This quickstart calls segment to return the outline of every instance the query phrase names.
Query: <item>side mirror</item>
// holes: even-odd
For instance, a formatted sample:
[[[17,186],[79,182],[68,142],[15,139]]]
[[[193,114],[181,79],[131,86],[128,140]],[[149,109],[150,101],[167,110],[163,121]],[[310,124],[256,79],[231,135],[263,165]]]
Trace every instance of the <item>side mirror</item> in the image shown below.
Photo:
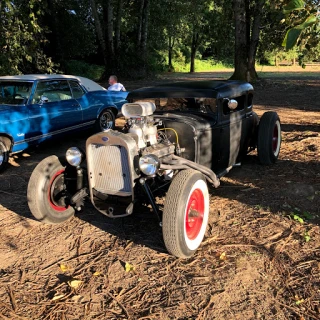
[[[232,99],[228,101],[228,108],[231,110],[235,110],[237,108],[238,104],[238,102],[236,100]]]
[[[49,102],[49,99],[45,96],[41,96],[40,99],[39,104],[41,104]]]

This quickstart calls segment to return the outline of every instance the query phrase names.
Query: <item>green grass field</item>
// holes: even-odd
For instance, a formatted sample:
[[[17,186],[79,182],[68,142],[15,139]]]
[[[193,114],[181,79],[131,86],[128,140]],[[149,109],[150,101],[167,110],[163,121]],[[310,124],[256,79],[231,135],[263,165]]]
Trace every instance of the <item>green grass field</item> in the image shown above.
[[[280,67],[273,66],[257,65],[256,70],[260,78],[292,78],[303,79],[307,78],[318,79],[320,80],[320,66],[308,66],[304,69],[298,65],[296,66],[278,66]],[[195,66],[196,70],[195,73],[196,77],[209,77],[209,74],[213,74],[215,77],[220,78],[228,79],[232,75],[234,70],[233,67],[225,66],[221,63],[213,65],[211,61],[207,60],[195,60]],[[187,65],[179,63],[176,68],[176,63],[175,66],[175,72],[172,73],[172,78],[179,77],[183,74],[188,74],[190,66],[188,63]]]

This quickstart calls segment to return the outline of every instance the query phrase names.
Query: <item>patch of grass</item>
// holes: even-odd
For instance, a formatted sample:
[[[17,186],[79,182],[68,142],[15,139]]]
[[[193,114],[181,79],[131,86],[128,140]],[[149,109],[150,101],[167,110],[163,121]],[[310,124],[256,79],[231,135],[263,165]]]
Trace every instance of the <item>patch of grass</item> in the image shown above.
[[[272,66],[260,65],[256,65],[256,70],[258,74],[261,78],[284,78],[282,77],[291,78],[297,78],[301,79],[308,78],[319,78],[320,74],[320,67],[311,67],[304,69],[300,66],[278,66],[280,67]]]
[[[230,71],[233,67],[232,67],[221,62],[217,62],[212,60],[202,60],[196,59],[195,62],[195,71],[197,72],[210,71],[221,70],[221,69]],[[173,63],[175,71],[176,72],[189,72],[190,70],[190,63],[185,63],[181,61],[174,61]]]

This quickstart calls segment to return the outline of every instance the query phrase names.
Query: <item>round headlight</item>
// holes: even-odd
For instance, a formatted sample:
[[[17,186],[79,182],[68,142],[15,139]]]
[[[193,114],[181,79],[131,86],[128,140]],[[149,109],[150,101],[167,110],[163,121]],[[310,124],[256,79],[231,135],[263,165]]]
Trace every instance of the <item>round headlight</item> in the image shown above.
[[[156,173],[160,166],[160,163],[158,157],[152,154],[148,154],[150,155],[145,155],[140,158],[139,161],[139,167],[142,173],[143,173],[146,175],[153,175]]]
[[[66,157],[67,161],[71,166],[75,166],[76,167],[80,165],[82,161],[82,156],[83,158],[82,152],[76,147],[72,147],[68,149],[66,153]]]

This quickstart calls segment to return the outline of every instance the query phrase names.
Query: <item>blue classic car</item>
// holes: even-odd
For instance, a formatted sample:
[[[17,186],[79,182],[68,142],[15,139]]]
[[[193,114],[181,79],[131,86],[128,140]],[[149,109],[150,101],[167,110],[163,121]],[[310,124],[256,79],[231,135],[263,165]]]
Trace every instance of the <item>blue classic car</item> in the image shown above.
[[[73,131],[93,127],[98,131],[103,131],[114,127],[116,117],[123,104],[126,102],[127,92],[109,91],[89,79],[77,76],[57,75],[20,75],[18,76],[8,76],[0,77],[0,172],[5,167],[10,153],[21,152],[33,144],[37,144],[47,139]]]

